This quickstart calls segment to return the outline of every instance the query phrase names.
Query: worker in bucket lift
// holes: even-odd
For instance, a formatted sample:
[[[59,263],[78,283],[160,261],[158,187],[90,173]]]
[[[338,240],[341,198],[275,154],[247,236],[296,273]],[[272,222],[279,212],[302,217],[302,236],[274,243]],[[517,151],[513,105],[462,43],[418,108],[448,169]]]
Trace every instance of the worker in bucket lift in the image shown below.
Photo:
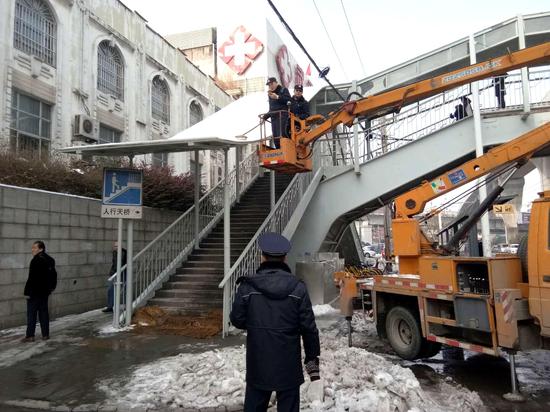
[[[294,85],[294,93],[291,98],[290,105],[290,110],[298,119],[304,120],[310,116],[310,112],[309,105],[308,101],[303,97],[303,85]],[[295,124],[296,131],[299,131],[299,122],[296,121]],[[290,136],[290,132],[288,135]],[[290,122],[289,127],[290,129]]]
[[[264,233],[258,240],[261,251],[261,263],[255,274],[237,279],[238,288],[229,319],[235,327],[247,330],[246,377],[246,387],[244,411],[266,411],[273,391],[277,393],[277,410],[287,412],[299,410],[300,386],[304,381],[301,359],[301,350],[300,337],[303,341],[305,354],[305,367],[313,386],[319,379],[319,358],[320,352],[319,333],[317,329],[310,299],[305,284],[294,276],[286,263],[286,256],[292,246],[285,237],[275,233]]]
[[[269,112],[262,116],[263,120],[271,119],[272,137],[273,137],[276,148],[280,148],[280,138],[283,137],[288,138],[289,136],[287,131],[288,119],[288,108],[287,103],[289,103],[291,99],[288,89],[278,84],[276,77],[270,77],[267,82],[268,90]]]

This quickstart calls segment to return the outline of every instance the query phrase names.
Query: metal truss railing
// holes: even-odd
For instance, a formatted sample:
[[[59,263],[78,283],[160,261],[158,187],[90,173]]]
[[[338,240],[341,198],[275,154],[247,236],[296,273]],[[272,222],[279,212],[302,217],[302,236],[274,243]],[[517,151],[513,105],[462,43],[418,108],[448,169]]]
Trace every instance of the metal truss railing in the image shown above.
[[[228,273],[224,277],[219,286],[224,289],[223,310],[223,334],[226,335],[229,327],[229,316],[236,291],[236,280],[242,276],[247,276],[255,272],[260,263],[260,257],[261,253],[258,244],[258,237],[266,232],[273,232],[282,233],[298,205],[305,191],[309,185],[313,177],[314,173],[302,173],[295,176],[280,198],[271,212],[252,238]]]
[[[399,112],[372,120],[370,126],[360,131],[359,146],[359,163],[362,163],[444,128],[459,120],[450,116],[462,102],[462,96],[468,97],[471,93],[469,85],[464,85],[405,107]],[[515,71],[507,75],[479,81],[480,92],[479,97],[481,113],[486,114],[523,109],[523,89],[520,71]],[[333,165],[348,165],[354,163],[354,151],[352,133],[350,128],[342,127],[334,133],[333,139],[323,140],[323,157],[329,157]],[[550,106],[550,69],[546,66],[528,70],[529,90],[529,103],[531,108]],[[505,93],[498,95],[497,83]]]
[[[154,292],[193,249],[196,242],[195,233],[195,206],[192,206],[138,253],[132,258],[133,266],[132,310],[138,307],[145,301],[152,296]],[[203,239],[219,221],[223,215],[224,201],[224,189],[226,184],[230,186],[231,204],[236,201],[240,193],[244,192],[254,181],[258,177],[259,167],[257,152],[254,152],[240,163],[239,172],[239,194],[237,192],[236,168],[232,170],[226,178],[221,181],[201,198],[199,202],[199,241]],[[125,319],[125,312],[121,310],[121,319]],[[121,267],[121,273],[125,273],[126,266]],[[116,273],[108,280],[113,281],[116,277]],[[123,302],[125,297],[121,296],[120,302]],[[119,288],[124,291],[124,287]]]

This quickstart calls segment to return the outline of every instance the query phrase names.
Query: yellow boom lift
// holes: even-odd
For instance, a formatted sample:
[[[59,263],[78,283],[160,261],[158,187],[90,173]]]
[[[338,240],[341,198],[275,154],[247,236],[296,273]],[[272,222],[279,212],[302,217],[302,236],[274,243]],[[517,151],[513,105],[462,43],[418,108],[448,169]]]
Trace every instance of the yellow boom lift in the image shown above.
[[[550,61],[550,42],[517,51],[483,62],[428,79],[353,101],[346,102],[336,112],[332,113],[325,119],[318,114],[302,120],[289,113],[290,138],[280,138],[280,149],[274,149],[267,145],[267,138],[262,139],[259,149],[259,156],[260,166],[283,173],[295,173],[308,172],[312,170],[312,152],[314,143],[320,138],[340,124],[351,126],[354,120],[361,117],[375,118],[391,112],[397,111],[404,106],[456,87],[482,79],[503,74],[509,71],[523,67],[540,65]]]

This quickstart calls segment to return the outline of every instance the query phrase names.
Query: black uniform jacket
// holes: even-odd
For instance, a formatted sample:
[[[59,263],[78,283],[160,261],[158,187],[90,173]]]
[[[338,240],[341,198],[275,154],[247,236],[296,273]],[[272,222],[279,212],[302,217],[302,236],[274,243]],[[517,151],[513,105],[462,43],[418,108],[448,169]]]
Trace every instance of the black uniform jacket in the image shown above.
[[[285,111],[285,112],[289,109],[287,104],[291,99],[290,93],[287,88],[278,85],[276,89],[272,92],[278,95],[278,99],[273,99],[268,97],[269,105],[269,112]],[[266,119],[273,116],[277,116],[277,113],[268,113],[265,117]]]
[[[310,116],[309,105],[306,99],[302,96],[292,96],[291,101],[291,112],[299,118],[303,120]]]
[[[320,353],[319,335],[307,290],[304,283],[291,274],[288,266],[281,262],[266,262],[261,264],[255,275],[239,278],[240,282],[230,316],[231,323],[238,328],[247,330],[247,363],[246,382],[250,385],[261,390],[286,390],[301,385],[304,381],[301,360],[300,336],[304,345],[306,363],[318,357]]]
[[[55,269],[55,260],[43,251],[32,257],[32,259],[30,263],[29,274],[24,290],[24,295],[32,298],[48,296],[56,287],[57,283],[57,273]]]

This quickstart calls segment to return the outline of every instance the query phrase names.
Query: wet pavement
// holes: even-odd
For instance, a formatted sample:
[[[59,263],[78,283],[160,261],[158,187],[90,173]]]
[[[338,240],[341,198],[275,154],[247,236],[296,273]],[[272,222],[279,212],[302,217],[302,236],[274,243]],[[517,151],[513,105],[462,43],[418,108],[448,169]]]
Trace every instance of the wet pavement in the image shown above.
[[[18,406],[27,406],[32,410],[58,408],[68,410],[84,405],[91,405],[88,409],[82,407],[81,410],[97,410],[99,406],[105,405],[105,394],[98,389],[96,383],[106,379],[118,379],[122,382],[128,378],[132,369],[160,358],[176,355],[183,352],[188,353],[200,352],[226,346],[232,346],[244,343],[244,336],[235,336],[226,338],[196,339],[167,335],[156,336],[136,334],[131,331],[120,332],[113,334],[101,334],[101,329],[109,325],[111,317],[98,311],[93,311],[84,321],[75,318],[73,322],[65,322],[61,325],[52,324],[51,339],[45,342],[41,341],[37,332],[37,341],[32,343],[20,343],[21,333],[0,333],[0,411],[14,410],[18,412],[28,410]],[[40,401],[45,401],[50,403],[41,405]]]
[[[83,315],[64,318],[52,324],[52,338],[44,343],[38,338],[36,342],[23,344],[19,342],[24,329],[0,331],[0,412],[23,412],[40,409],[59,410],[94,410],[107,406],[105,393],[99,390],[97,383],[109,379],[118,379],[121,383],[128,379],[133,369],[157,359],[182,353],[198,353],[217,348],[243,344],[245,338],[241,335],[222,339],[218,337],[202,340],[170,335],[144,335],[126,331],[108,335],[109,316],[96,310]],[[524,403],[515,404],[504,400],[501,395],[510,391],[510,371],[507,359],[466,352],[463,357],[459,351],[446,351],[431,359],[414,362],[403,361],[392,353],[385,342],[378,340],[373,323],[363,322],[357,326],[352,345],[380,354],[393,362],[409,368],[414,372],[425,391],[435,388],[440,381],[463,386],[478,393],[489,411],[527,411],[550,410],[550,351],[534,351],[516,355],[519,386],[527,399]],[[433,394],[437,397],[446,394]]]

